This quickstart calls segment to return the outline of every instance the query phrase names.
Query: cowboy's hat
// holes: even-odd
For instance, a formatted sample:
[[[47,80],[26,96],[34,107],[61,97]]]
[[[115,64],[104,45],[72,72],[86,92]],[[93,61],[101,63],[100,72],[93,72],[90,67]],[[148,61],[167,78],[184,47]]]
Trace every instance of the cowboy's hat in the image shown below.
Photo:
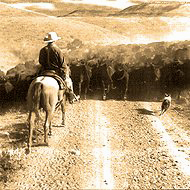
[[[44,39],[45,42],[50,43],[48,42],[53,42],[58,40],[62,38],[60,37],[58,37],[56,32],[49,32],[45,38]]]

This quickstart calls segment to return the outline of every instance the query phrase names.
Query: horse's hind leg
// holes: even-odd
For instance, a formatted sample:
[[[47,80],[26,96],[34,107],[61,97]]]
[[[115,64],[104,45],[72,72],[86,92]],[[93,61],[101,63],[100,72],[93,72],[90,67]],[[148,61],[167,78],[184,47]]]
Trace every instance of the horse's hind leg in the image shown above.
[[[103,80],[102,82],[103,90],[103,94],[102,99],[105,100],[106,100],[106,93],[105,84]]]
[[[66,101],[66,97],[64,94],[63,99],[63,100],[61,104],[62,118],[62,122],[61,124],[64,128],[65,124],[65,109]]]
[[[82,82],[79,82],[79,95],[81,98],[82,86]]]
[[[46,116],[44,126],[44,143],[48,145],[48,133],[51,132],[51,121],[52,115],[51,111],[46,111]]]
[[[35,112],[30,111],[28,119],[29,123],[29,130],[28,145],[28,151],[30,152],[32,144],[32,139],[33,133],[34,121],[33,123],[34,117],[33,119],[34,113]]]
[[[124,94],[123,99],[126,100],[127,100],[127,95],[128,89],[127,86],[125,90],[124,88]]]
[[[38,110],[35,111],[36,116],[35,121],[34,121],[36,125],[39,125],[40,120],[42,120],[42,119],[40,115]]]
[[[88,86],[85,86],[84,97],[85,101],[87,98]]]

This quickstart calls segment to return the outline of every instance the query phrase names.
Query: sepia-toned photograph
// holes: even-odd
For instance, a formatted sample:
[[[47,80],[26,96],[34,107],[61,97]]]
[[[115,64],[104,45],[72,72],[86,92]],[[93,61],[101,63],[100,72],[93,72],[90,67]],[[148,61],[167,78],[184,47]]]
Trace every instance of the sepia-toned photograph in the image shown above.
[[[69,190],[76,189],[83,190],[172,189],[190,189],[190,0],[44,0],[1,0],[0,5],[0,190]]]

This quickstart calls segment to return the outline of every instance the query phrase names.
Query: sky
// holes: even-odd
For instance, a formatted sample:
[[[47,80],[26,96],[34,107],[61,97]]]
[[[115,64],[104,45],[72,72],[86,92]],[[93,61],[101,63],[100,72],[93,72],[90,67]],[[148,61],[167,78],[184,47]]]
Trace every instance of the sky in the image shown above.
[[[133,3],[127,0],[60,0],[61,2],[70,3],[79,4],[77,3],[84,4],[98,5],[103,6],[108,6],[120,9],[124,9],[130,6],[135,5],[135,3]],[[37,6],[43,8],[50,9],[54,9],[54,5],[51,3],[46,3],[42,2],[44,3],[18,3],[11,5],[17,8],[23,8],[29,6]]]
[[[91,4],[105,6],[110,6],[115,8],[124,9],[132,5],[137,4],[132,2],[135,2],[135,0],[60,0],[63,2],[76,3],[87,4]],[[162,1],[175,2],[173,1],[180,2],[190,2],[190,0],[164,0]],[[136,1],[143,2],[159,2],[162,0],[138,0]]]
[[[133,5],[137,4],[137,1],[142,2],[160,2],[161,0],[59,0],[62,2],[78,4],[78,3],[83,4],[99,5],[102,6],[108,6],[116,8],[121,9],[121,10]],[[54,5],[51,3],[46,3],[42,2],[44,3],[19,3],[12,5],[15,7],[19,8],[23,8],[27,6],[31,6],[31,5],[52,10],[54,9]],[[171,1],[182,2],[186,2],[190,3],[190,0],[162,0],[164,1]]]
[[[62,0],[62,2],[73,3],[89,4],[98,5],[104,6],[108,6],[116,8],[122,9],[126,8],[135,4],[136,3],[133,3],[127,0]]]

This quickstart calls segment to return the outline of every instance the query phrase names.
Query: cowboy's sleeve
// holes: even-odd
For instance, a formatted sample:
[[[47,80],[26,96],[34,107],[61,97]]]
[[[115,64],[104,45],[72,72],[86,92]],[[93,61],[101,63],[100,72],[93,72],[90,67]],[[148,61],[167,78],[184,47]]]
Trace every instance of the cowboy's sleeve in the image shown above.
[[[46,52],[44,48],[43,47],[40,51],[39,58],[39,63],[43,66],[45,66],[47,57],[46,54]]]
[[[60,65],[59,66],[62,71],[63,69],[63,71],[65,74],[66,66],[64,62],[64,56],[63,52],[59,49],[58,51],[59,57],[59,63]]]
[[[61,67],[65,67],[64,60],[64,56],[62,51],[60,49],[59,51],[60,65]]]

